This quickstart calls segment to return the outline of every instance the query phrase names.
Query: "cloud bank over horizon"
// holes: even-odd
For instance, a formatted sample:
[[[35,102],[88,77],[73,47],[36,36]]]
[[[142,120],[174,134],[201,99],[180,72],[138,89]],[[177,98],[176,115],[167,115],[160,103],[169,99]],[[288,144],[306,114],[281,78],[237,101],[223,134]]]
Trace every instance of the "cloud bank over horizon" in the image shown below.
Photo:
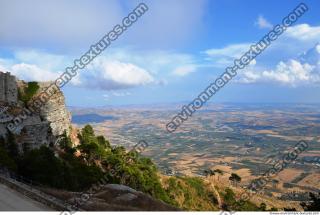
[[[253,3],[249,14],[243,5],[235,3],[230,6],[227,2],[202,0],[198,1],[189,0],[185,1],[173,0],[156,1],[146,0],[149,10],[126,32],[84,69],[80,70],[78,74],[63,90],[77,98],[86,91],[99,94],[101,99],[124,98],[135,102],[165,100],[187,100],[195,96],[212,81],[223,73],[226,67],[230,65],[260,39],[289,12],[288,8],[295,7],[295,3],[283,4],[276,8],[261,8],[258,3]],[[69,1],[31,0],[32,3],[5,0],[0,3],[0,71],[7,71],[26,81],[53,81],[79,57],[126,16],[140,1],[121,1],[111,0],[107,2],[101,0],[85,1]],[[294,89],[313,88],[315,93],[319,92],[320,72],[320,30],[319,15],[311,10],[300,20],[292,26],[246,68],[238,72],[237,77],[230,83],[238,92],[253,88],[262,95],[268,93],[262,86],[277,86],[291,93]],[[232,93],[222,91],[221,96],[231,100],[235,98]],[[317,7],[308,2],[311,9]],[[287,98],[284,90],[283,97]],[[77,90],[82,92],[77,94]]]

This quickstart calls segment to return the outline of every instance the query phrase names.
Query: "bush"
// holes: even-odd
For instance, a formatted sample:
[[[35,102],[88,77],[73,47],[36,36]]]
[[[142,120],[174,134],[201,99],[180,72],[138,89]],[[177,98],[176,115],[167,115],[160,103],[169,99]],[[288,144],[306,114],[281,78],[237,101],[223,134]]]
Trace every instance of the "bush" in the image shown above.
[[[27,87],[26,87],[22,90],[23,91],[19,90],[19,100],[23,101],[26,104],[30,101],[33,96],[35,95],[39,88],[39,86],[37,82],[28,82]]]
[[[209,211],[218,210],[217,204],[218,204],[216,197],[207,187],[202,179],[197,177],[181,177],[171,176],[166,180],[162,183],[166,184],[166,190],[171,200],[172,204],[185,210],[202,211]]]
[[[123,147],[114,147],[106,156],[102,162],[104,169],[109,173],[108,178],[109,183],[123,184],[132,187],[132,188],[149,194],[154,197],[162,200],[170,204],[170,199],[163,188],[160,182],[157,169],[153,162],[148,158],[140,157],[137,153],[133,152],[126,152]]]
[[[31,150],[24,155],[19,163],[19,173],[26,177],[35,181],[41,184],[56,188],[71,190],[76,191],[80,191],[88,188],[94,183],[99,182],[97,181],[104,176],[100,168],[94,165],[87,165],[83,163],[80,159],[72,155],[68,154],[64,155],[62,160],[56,157],[51,149],[45,146],[43,146],[38,149]]]
[[[8,170],[12,171],[16,171],[17,169],[16,163],[15,162],[9,155],[6,150],[2,147],[0,147],[0,164],[2,167],[6,167]]]
[[[235,197],[235,194],[232,189],[228,188],[226,188],[224,194],[223,192],[223,197],[225,205],[224,206],[227,210],[240,211],[260,211],[260,208],[253,203],[249,201],[245,201],[243,200],[237,201]]]

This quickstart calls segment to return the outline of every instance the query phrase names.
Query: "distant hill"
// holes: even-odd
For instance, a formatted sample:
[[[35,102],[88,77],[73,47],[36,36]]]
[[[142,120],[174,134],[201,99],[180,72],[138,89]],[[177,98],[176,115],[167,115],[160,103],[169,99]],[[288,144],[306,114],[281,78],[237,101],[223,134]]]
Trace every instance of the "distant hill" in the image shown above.
[[[100,123],[109,120],[115,120],[119,118],[112,116],[104,116],[96,114],[84,114],[82,115],[73,115],[72,118],[72,123],[79,124],[97,123]]]

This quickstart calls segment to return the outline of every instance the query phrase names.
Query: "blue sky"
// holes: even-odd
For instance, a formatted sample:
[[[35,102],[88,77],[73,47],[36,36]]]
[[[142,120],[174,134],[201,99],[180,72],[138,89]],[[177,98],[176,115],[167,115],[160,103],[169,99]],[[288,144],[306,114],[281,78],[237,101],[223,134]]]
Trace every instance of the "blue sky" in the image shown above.
[[[258,41],[276,24],[281,23],[282,19],[301,2],[292,0],[281,1],[225,0],[216,1],[196,0],[177,1],[173,0],[146,0],[149,10],[131,27],[86,68],[81,71],[73,81],[63,88],[68,105],[89,107],[111,105],[167,103],[191,101],[230,65],[232,61],[249,49],[250,45]],[[53,80],[84,53],[106,33],[122,20],[141,1],[115,1],[89,0],[53,1],[31,0],[22,2],[17,0],[3,0],[0,4],[0,71],[8,71],[27,81],[44,81]],[[309,11],[305,14],[249,66],[238,74],[237,78],[216,94],[211,101],[215,102],[268,103],[320,103],[320,45],[316,45],[320,40],[320,0],[303,1],[308,5]],[[128,81],[133,84],[127,85]]]

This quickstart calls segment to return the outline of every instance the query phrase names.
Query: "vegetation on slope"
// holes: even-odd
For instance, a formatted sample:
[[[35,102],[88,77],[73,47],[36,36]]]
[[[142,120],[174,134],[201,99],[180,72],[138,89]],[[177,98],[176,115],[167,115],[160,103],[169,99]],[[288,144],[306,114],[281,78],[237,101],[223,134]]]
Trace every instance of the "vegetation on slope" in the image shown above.
[[[23,101],[26,105],[30,100],[34,95],[35,95],[39,88],[39,86],[37,82],[28,82],[26,87],[25,88],[21,90],[20,88],[18,92],[19,94],[19,100]]]
[[[228,188],[226,188],[224,192],[222,194],[224,201],[224,210],[239,211],[258,211],[261,209],[258,207],[253,203],[249,201],[239,200],[236,199],[235,194],[232,189]]]
[[[217,208],[218,203],[213,191],[211,191],[201,178],[197,177],[176,177],[174,176],[170,177],[163,177],[163,183],[167,193],[169,194],[170,198],[176,200],[174,205],[185,210],[200,211],[208,211],[219,210],[218,206]]]
[[[161,185],[158,173],[157,168],[149,158],[141,157],[136,151],[126,152],[125,148],[117,146],[113,147],[110,144],[104,137],[95,135],[91,126],[87,125],[81,131],[78,135],[80,142],[79,146],[73,147],[70,139],[65,133],[59,143],[59,147],[52,147],[42,146],[38,149],[26,150],[21,156],[11,156],[9,152],[10,146],[14,144],[16,146],[14,139],[3,141],[2,151],[0,148],[0,153],[4,154],[0,160],[0,165],[6,166],[11,170],[16,170],[17,174],[21,175],[36,182],[50,187],[64,189],[72,191],[81,191],[89,189],[92,185],[99,182],[103,177],[107,183],[113,183],[126,185],[143,192],[170,204],[174,204]]]
[[[43,146],[38,149],[29,150],[27,147],[22,155],[18,155],[17,146],[13,135],[9,135],[7,140],[0,140],[0,165],[5,166],[9,169],[34,181],[46,186],[73,191],[81,191],[88,190],[93,184],[101,184],[102,177],[106,183],[122,184],[143,192],[174,206],[187,210],[207,211],[218,210],[218,202],[212,187],[209,183],[198,177],[188,177],[164,176],[160,175],[154,163],[148,158],[141,156],[135,151],[127,152],[124,147],[110,145],[109,141],[102,136],[96,136],[91,126],[87,124],[78,134],[80,145],[74,146],[69,136],[65,133],[60,137],[59,146]],[[235,195],[231,189],[227,189],[222,195],[223,196],[225,209],[234,210],[259,210],[261,209],[249,202],[240,203],[235,200]]]

